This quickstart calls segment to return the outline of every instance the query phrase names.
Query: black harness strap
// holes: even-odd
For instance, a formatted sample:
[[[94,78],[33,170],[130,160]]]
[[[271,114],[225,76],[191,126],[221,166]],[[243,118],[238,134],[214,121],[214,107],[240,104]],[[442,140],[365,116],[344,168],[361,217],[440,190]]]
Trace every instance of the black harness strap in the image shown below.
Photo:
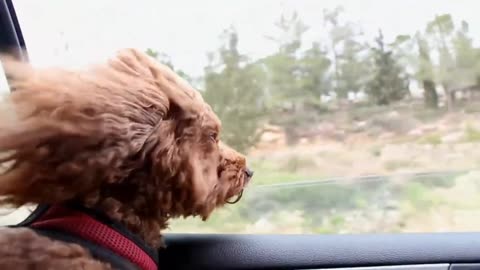
[[[50,230],[31,228],[39,234],[47,237],[54,240],[57,240],[69,243],[77,244],[89,250],[91,254],[94,258],[103,262],[109,263],[114,269],[119,270],[139,270],[136,266],[126,259],[109,250],[89,241],[72,235],[58,230]]]

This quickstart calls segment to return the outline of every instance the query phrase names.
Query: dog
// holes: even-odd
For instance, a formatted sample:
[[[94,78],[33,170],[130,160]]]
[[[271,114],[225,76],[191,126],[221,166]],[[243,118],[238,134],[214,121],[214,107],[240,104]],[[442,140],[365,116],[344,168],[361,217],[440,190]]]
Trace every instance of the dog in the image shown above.
[[[105,63],[79,70],[55,69],[38,69],[4,56],[2,61],[13,92],[2,102],[0,109],[0,164],[8,167],[0,175],[0,204],[18,206],[33,204],[39,206],[28,219],[15,226],[0,229],[0,269],[157,269],[156,249],[164,247],[162,231],[167,228],[170,218],[196,216],[206,220],[214,209],[238,200],[254,172],[247,168],[246,158],[220,141],[221,123],[219,119],[197,91],[168,67],[159,63],[142,51],[134,49],[123,49]]]

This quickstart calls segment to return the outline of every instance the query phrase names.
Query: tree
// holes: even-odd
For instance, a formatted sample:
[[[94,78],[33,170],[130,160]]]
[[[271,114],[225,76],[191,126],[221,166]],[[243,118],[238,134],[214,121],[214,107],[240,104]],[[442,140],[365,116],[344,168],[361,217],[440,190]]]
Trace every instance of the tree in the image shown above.
[[[245,151],[257,142],[261,133],[262,124],[265,120],[267,111],[264,96],[264,75],[260,66],[254,63],[249,62],[246,56],[242,55],[238,50],[238,46],[239,38],[237,33],[233,28],[225,31],[222,37],[225,44],[221,46],[218,52],[210,55],[210,64],[205,68],[204,75],[205,89],[203,95],[205,99],[212,107],[222,121],[222,139],[240,151]]]
[[[463,87],[472,85],[476,83],[476,79],[479,75],[480,68],[479,59],[480,54],[478,49],[473,46],[473,41],[469,34],[469,24],[462,20],[460,29],[457,30],[452,40],[453,50],[455,58],[455,68],[454,77],[457,82],[457,86]]]
[[[472,38],[470,36],[468,23],[462,21],[459,26],[456,26],[450,14],[438,15],[431,21],[427,25],[425,32],[438,58],[434,70],[436,82],[444,88],[448,109],[452,111],[455,101],[455,90],[475,85],[480,77],[480,66],[479,62],[480,54],[479,49],[474,47]]]
[[[327,95],[331,87],[331,81],[328,75],[328,71],[332,62],[326,57],[326,53],[321,49],[319,43],[313,43],[311,47],[304,53],[299,62],[300,69],[299,80],[303,95],[300,102],[302,102],[307,109],[317,110],[323,110],[322,101],[322,96]]]
[[[436,88],[434,69],[434,65],[432,62],[430,53],[431,49],[428,41],[422,33],[418,32],[412,37],[405,35],[399,35],[391,45],[394,49],[394,55],[397,60],[402,66],[410,68],[409,76],[416,81],[419,85],[423,87],[424,101],[426,107],[434,109],[438,107],[438,94]]]
[[[300,48],[302,44],[302,36],[309,28],[300,18],[296,12],[293,12],[291,16],[282,15],[275,25],[280,32],[278,36],[266,36],[266,38],[278,44],[279,46],[279,52],[289,55],[294,55]]]
[[[405,78],[404,72],[395,60],[392,54],[392,51],[386,48],[384,41],[382,32],[380,30],[378,35],[375,40],[377,46],[371,48],[371,56],[373,60],[373,76],[367,84],[367,93],[370,99],[377,105],[387,105],[394,101],[402,100],[408,92],[408,79]]]
[[[359,42],[355,39],[362,33],[351,23],[347,22],[341,22],[340,17],[344,11],[342,7],[336,7],[334,10],[323,10],[324,21],[324,25],[328,30],[330,43],[329,48],[332,56],[333,78],[333,88],[336,96],[342,99],[347,98],[349,93],[357,93],[364,90],[365,82],[368,72],[368,65],[366,60],[362,55],[366,48]]]
[[[436,89],[433,71],[433,66],[430,55],[430,48],[427,40],[422,37],[418,32],[415,37],[417,45],[418,53],[418,63],[416,73],[416,78],[418,82],[421,82],[424,90],[424,102],[426,107],[434,109],[438,108],[438,94]]]
[[[350,38],[344,41],[342,50],[337,63],[338,67],[337,87],[336,92],[340,98],[347,98],[349,93],[353,93],[356,94],[364,91],[370,70],[367,60],[362,55],[365,49],[364,46],[353,39]]]
[[[455,27],[452,18],[450,14],[436,15],[435,18],[427,24],[426,33],[433,43],[438,55],[438,62],[436,70],[436,77],[441,85],[443,86],[446,96],[447,104],[449,110],[453,109],[453,105],[455,100],[454,92],[450,91],[455,87],[455,79],[454,74],[455,66],[454,55],[451,46]]]
[[[339,63],[339,54],[340,54],[337,50],[337,48],[341,42],[353,34],[350,27],[345,27],[344,25],[340,25],[339,17],[344,11],[343,7],[338,6],[332,10],[325,9],[323,12],[324,22],[324,26],[328,29],[329,33],[330,43],[330,50],[333,56],[332,60],[333,70],[333,78],[334,92],[342,96],[341,92],[338,88],[338,83],[340,75]]]
[[[300,79],[300,66],[298,60],[300,53],[300,49],[302,45],[302,37],[308,28],[300,19],[297,13],[294,13],[289,17],[282,15],[275,25],[280,33],[274,37],[270,36],[266,37],[277,44],[278,48],[277,52],[265,58],[260,61],[265,67],[267,71],[268,81],[268,91],[271,97],[271,106],[276,109],[288,109],[295,110],[298,105],[298,98],[303,96]]]
[[[270,105],[272,112],[271,124],[282,126],[286,133],[288,143],[293,144],[298,140],[298,133],[302,125],[310,124],[324,109],[321,98],[331,90],[331,83],[329,73],[330,61],[320,43],[314,43],[305,50],[302,41],[303,35],[308,29],[295,12],[290,16],[282,16],[276,24],[279,33],[274,37],[267,37],[278,45],[277,52],[259,61],[265,68],[268,82],[267,89],[270,99]]]

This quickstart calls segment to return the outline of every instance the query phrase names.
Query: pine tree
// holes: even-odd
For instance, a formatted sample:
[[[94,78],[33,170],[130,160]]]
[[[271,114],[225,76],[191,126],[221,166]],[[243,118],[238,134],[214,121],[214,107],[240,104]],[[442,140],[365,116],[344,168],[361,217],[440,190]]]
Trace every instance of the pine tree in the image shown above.
[[[206,67],[204,76],[205,88],[203,95],[206,100],[222,121],[222,140],[240,151],[245,151],[257,142],[261,133],[262,125],[266,117],[266,109],[263,90],[264,86],[263,72],[259,65],[249,62],[247,58],[238,51],[238,45],[239,39],[235,29],[230,29],[225,32],[223,37],[226,44],[220,48],[218,52],[211,55],[210,64]]]
[[[395,101],[403,99],[408,92],[408,81],[405,77],[402,69],[395,60],[392,55],[392,51],[387,48],[384,42],[382,31],[379,31],[379,35],[375,38],[376,47],[371,48],[371,56],[373,60],[373,76],[367,84],[367,93],[370,99],[377,105],[387,105]]]

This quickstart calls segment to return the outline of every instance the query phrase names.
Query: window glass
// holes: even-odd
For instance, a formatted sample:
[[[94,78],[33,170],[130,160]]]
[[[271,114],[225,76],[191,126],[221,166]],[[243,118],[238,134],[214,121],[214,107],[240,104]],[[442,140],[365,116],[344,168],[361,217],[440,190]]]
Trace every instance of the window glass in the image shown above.
[[[0,61],[0,100],[2,99],[5,94],[9,93],[9,87],[5,74],[2,63]]]
[[[247,155],[255,176],[240,202],[215,212],[206,223],[196,219],[176,220],[171,223],[172,232],[245,233],[343,233],[467,231],[480,229],[480,175],[477,170],[480,163],[480,23],[476,1],[351,0],[173,1],[141,1],[105,0],[101,1],[23,0],[15,3],[32,63],[39,66],[60,65],[73,67],[104,60],[120,48],[134,47],[147,51],[160,61],[169,65],[198,89],[223,121],[222,139]]]
[[[26,207],[16,210],[9,208],[0,209],[0,226],[7,225],[15,224],[21,221],[28,215],[30,208]],[[0,112],[4,118],[7,114],[11,113],[8,106],[4,103],[6,95],[10,92],[10,87],[9,87],[1,61],[0,62]],[[3,165],[5,164],[0,164],[0,172],[8,167]],[[2,155],[0,152],[0,157]]]

